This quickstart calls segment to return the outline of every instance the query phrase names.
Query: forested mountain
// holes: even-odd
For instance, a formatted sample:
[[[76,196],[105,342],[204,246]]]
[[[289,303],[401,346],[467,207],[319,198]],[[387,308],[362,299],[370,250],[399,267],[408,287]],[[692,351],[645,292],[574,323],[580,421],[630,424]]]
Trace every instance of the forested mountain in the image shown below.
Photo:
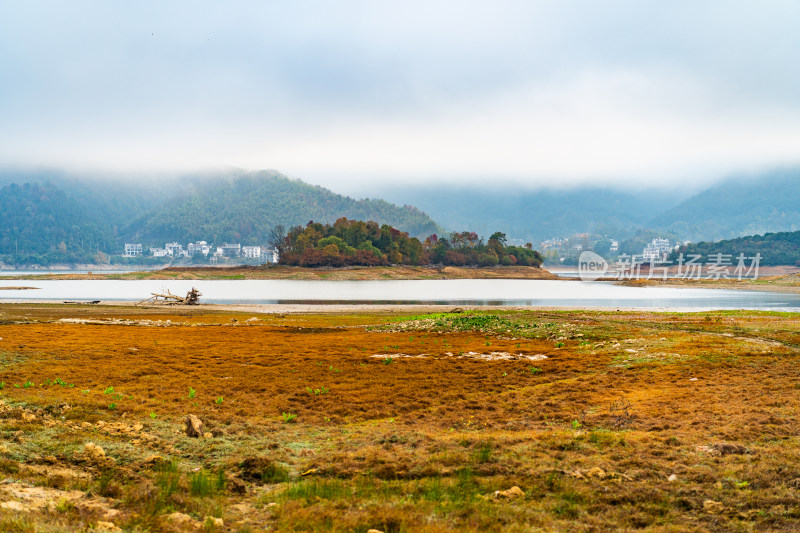
[[[711,241],[772,232],[800,230],[800,169],[794,168],[745,177],[738,177],[721,182],[654,217],[646,223],[646,227],[673,232],[685,240],[700,241]]]
[[[421,238],[442,230],[428,215],[413,207],[399,207],[382,200],[356,200],[270,172],[228,172],[221,176],[202,175],[162,180],[123,180],[98,177],[80,179],[55,172],[0,172],[0,260],[22,264],[43,264],[103,261],[97,253],[120,254],[125,242],[141,242],[147,246],[173,241],[205,240],[219,244],[226,241],[247,244],[266,244],[271,229],[280,223],[285,226],[304,225],[311,220],[330,223],[341,217],[368,220],[391,225]]]
[[[0,190],[0,255],[18,254],[21,262],[37,262],[35,257],[52,253],[52,260],[70,261],[78,253],[82,254],[105,244],[114,242],[112,227],[98,217],[94,217],[80,202],[52,184],[32,184],[26,183],[22,185],[12,184],[3,186]]]
[[[713,242],[701,242],[688,245],[681,248],[677,253],[683,253],[685,257],[691,254],[700,254],[705,262],[709,255],[722,254],[730,255],[729,260],[735,267],[738,255],[743,254],[747,257],[754,257],[756,253],[761,254],[760,265],[795,265],[800,266],[800,231],[790,232],[769,233]],[[674,254],[672,260],[676,259],[678,254]]]
[[[275,172],[253,173],[242,173],[229,178],[194,178],[182,193],[130,224],[123,232],[132,239],[144,242],[159,242],[172,239],[182,242],[201,239],[220,243],[225,241],[246,244],[264,244],[271,228],[280,224],[287,228],[309,222],[331,223],[342,217],[388,224],[417,237],[424,237],[442,230],[428,215],[411,206],[399,207],[386,201],[369,199],[357,200],[334,193],[324,188],[289,179]]]
[[[454,231],[470,230],[484,236],[499,229],[506,233],[510,242],[537,244],[546,239],[587,232],[622,239],[632,235],[650,219],[654,213],[672,207],[686,196],[679,191],[624,191],[612,188],[586,187],[560,190],[556,189],[529,190],[507,186],[487,186],[461,187],[445,186],[392,188],[388,187],[375,189],[381,196],[395,202],[411,203],[428,213],[448,229]]]

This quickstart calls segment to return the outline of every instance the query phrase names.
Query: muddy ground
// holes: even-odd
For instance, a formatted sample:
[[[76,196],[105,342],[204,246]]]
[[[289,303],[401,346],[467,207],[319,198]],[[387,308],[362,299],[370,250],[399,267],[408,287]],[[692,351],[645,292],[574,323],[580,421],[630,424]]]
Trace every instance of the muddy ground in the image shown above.
[[[697,313],[496,310],[428,313],[373,311],[329,313],[244,313],[207,306],[201,309],[12,304],[0,306],[0,531],[264,531],[604,531],[612,529],[656,531],[792,531],[800,529],[800,367],[800,315],[746,311]],[[192,414],[203,423],[202,437],[187,437],[185,421]]]

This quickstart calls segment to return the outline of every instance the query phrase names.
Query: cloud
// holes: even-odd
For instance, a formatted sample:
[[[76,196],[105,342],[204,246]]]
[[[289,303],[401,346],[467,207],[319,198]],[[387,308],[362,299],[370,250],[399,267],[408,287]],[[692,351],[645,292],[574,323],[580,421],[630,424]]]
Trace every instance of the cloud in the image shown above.
[[[5,77],[0,89],[0,164],[136,170],[190,169],[211,166],[271,167],[316,183],[353,190],[377,179],[484,181],[489,178],[527,184],[698,182],[739,170],[798,162],[800,148],[800,72],[796,68],[800,37],[794,29],[800,6],[792,1],[755,6],[748,2],[669,3],[640,1],[592,3],[530,2],[448,2],[233,2],[197,2],[80,3],[30,2],[0,7],[0,65]]]

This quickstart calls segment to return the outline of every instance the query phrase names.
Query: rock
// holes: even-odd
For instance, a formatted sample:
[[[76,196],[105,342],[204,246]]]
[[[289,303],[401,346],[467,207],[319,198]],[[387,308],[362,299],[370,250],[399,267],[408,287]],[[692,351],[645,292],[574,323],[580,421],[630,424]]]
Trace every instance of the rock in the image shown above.
[[[260,321],[260,319],[256,317],[252,317],[248,319],[245,322],[251,323]]]
[[[83,492],[78,490],[66,491],[45,487],[28,487],[15,484],[2,487],[2,496],[13,498],[13,500],[0,503],[0,508],[26,512],[30,511],[53,510],[59,502],[63,501],[73,504],[85,496]]]
[[[22,512],[28,512],[32,510],[22,503],[17,501],[8,501],[0,503],[0,508],[11,511]]]
[[[139,423],[137,423],[132,426],[132,430],[135,432],[143,431],[141,430],[144,428],[143,424]]]
[[[714,514],[721,513],[724,509],[724,505],[720,502],[708,499],[703,502],[703,507],[704,511]]]
[[[141,467],[146,468],[150,468],[161,465],[167,461],[164,457],[157,455],[151,455],[142,461]]]
[[[179,527],[182,530],[200,530],[200,524],[190,516],[186,514],[178,512],[174,512],[165,516],[164,520],[175,526]]]
[[[26,411],[23,411],[22,416],[22,420],[26,422],[31,422],[36,420],[37,418],[35,414],[30,413]]]
[[[236,494],[245,494],[247,491],[247,484],[237,477],[231,477],[226,480],[227,489]]]
[[[369,533],[384,533],[383,531],[376,529],[370,529],[366,532]]]
[[[222,518],[212,517],[208,516],[205,520],[204,523],[206,527],[210,526],[214,528],[224,528],[224,522]]]
[[[492,496],[496,499],[513,499],[519,497],[524,496],[524,492],[517,486],[512,486],[511,488],[503,491],[495,491]]]
[[[670,482],[678,481],[677,480],[678,478],[676,474],[672,474],[666,479]]]
[[[98,446],[91,442],[90,442],[85,445],[84,450],[84,455],[89,462],[97,463],[101,463],[105,462],[106,458],[106,454],[102,447]]]
[[[123,530],[111,522],[103,521],[98,521],[93,529],[93,531],[100,533],[100,532],[104,532],[115,533],[122,532]]]
[[[120,515],[120,511],[109,507],[105,502],[94,499],[81,499],[74,502],[76,507],[81,513],[90,515],[99,516],[106,520],[109,520],[117,517]]]
[[[203,422],[196,416],[191,414],[186,417],[185,423],[185,432],[188,437],[197,438],[204,436]]]

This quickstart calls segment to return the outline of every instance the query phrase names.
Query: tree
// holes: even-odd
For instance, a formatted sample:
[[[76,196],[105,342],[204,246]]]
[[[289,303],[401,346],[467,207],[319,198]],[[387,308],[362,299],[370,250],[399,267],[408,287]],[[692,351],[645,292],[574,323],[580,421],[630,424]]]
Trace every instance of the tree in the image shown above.
[[[285,250],[286,231],[284,226],[280,224],[273,227],[270,231],[268,237],[268,243],[272,248],[277,250],[280,257]]]

